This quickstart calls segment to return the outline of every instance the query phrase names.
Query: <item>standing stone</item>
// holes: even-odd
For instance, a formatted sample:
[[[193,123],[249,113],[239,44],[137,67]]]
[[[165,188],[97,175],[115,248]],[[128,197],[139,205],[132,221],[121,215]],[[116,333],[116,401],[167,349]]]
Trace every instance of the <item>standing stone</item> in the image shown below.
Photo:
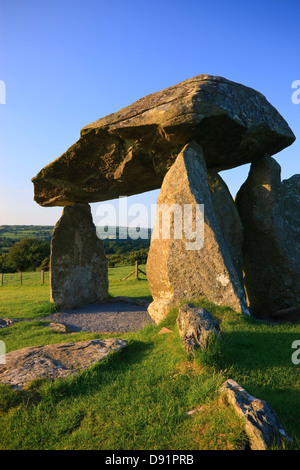
[[[247,180],[242,186],[237,195],[236,202],[244,228],[245,241],[244,246],[243,262],[245,287],[250,305],[250,310],[255,316],[263,318],[271,317],[278,311],[299,307],[300,303],[300,282],[299,269],[294,254],[295,248],[292,242],[291,231],[285,217],[281,186],[281,167],[272,157],[266,156],[252,164]]]
[[[64,207],[62,215],[54,228],[51,244],[51,271],[50,275],[51,295],[51,301],[55,302],[61,308],[75,308],[93,303],[100,303],[108,299],[108,275],[105,251],[101,240],[97,237],[95,227],[93,223],[90,206],[87,204],[80,203]]]
[[[243,284],[242,260],[244,237],[244,229],[235,203],[226,184],[217,172],[213,170],[208,170],[208,180],[212,201],[216,215],[217,215],[221,230],[235,268],[240,280],[241,284]]]
[[[295,174],[291,178],[282,181],[281,190],[284,211],[284,215],[288,228],[289,237],[292,242],[293,250],[291,251],[291,255],[294,259],[296,267],[298,267],[299,277],[300,275],[300,174]]]
[[[226,305],[239,312],[248,313],[244,291],[234,267],[229,251],[227,247],[215,212],[209,187],[206,165],[201,147],[195,141],[185,146],[168,172],[165,176],[157,202],[158,208],[147,263],[147,275],[152,295],[154,300],[148,308],[150,316],[158,323],[165,317],[171,307],[177,305],[182,301],[192,302],[193,299],[204,297],[219,305]],[[161,208],[166,208],[165,214],[172,215],[168,220],[164,219],[160,225],[159,216]],[[170,220],[170,237],[165,231]],[[201,205],[204,205],[204,218],[200,213]],[[189,208],[193,208],[193,216],[189,218]],[[205,238],[201,238],[203,228]]]

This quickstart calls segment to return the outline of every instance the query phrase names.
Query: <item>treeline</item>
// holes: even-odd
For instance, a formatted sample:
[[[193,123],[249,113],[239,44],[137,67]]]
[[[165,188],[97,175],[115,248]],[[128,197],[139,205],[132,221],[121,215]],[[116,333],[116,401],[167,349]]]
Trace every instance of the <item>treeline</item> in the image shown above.
[[[140,239],[134,240],[130,239],[124,240],[102,240],[106,252],[108,265],[110,267],[125,265],[132,265],[137,261],[142,264],[146,264],[150,243],[150,239]]]
[[[32,237],[30,238],[24,238],[16,242],[9,248],[8,252],[5,251],[0,254],[0,272],[6,273],[7,272],[25,271],[48,270],[50,261],[50,241],[42,241]]]
[[[32,271],[41,270],[48,270],[50,263],[50,244],[53,227],[42,227],[42,231],[37,229],[41,227],[33,226],[1,226],[0,229],[0,272]],[[106,239],[102,240],[106,253],[109,267],[125,265],[132,265],[137,261],[142,264],[146,264],[150,243],[150,230],[148,239],[141,238],[133,239],[129,238],[125,239],[119,239],[119,231],[116,239]],[[25,238],[24,234],[31,234]],[[123,237],[125,232],[122,232]]]
[[[2,225],[0,228],[0,252],[8,252],[11,246],[24,238],[36,238],[41,241],[47,241],[50,243],[53,230],[53,226],[45,226],[23,225]]]

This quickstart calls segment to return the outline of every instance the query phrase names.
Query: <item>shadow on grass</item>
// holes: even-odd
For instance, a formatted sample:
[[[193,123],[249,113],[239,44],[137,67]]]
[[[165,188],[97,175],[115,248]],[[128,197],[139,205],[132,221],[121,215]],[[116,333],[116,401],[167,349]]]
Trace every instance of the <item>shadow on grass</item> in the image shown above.
[[[147,343],[135,340],[129,340],[128,345],[125,349],[111,354],[102,361],[75,375],[62,379],[57,379],[53,381],[48,378],[39,379],[31,381],[24,389],[16,391],[7,385],[0,384],[0,411],[7,411],[11,408],[21,405],[37,405],[46,395],[48,400],[53,404],[57,404],[62,400],[66,400],[75,398],[89,396],[96,394],[104,387],[120,380],[121,375],[125,376],[129,369],[135,366],[143,361],[144,356],[150,352],[153,346],[151,343]]]
[[[221,332],[222,357],[219,364],[221,368],[227,368],[233,366],[242,370],[246,368],[249,371],[257,371],[269,367],[275,368],[283,366],[293,369],[295,366],[292,361],[292,355],[294,351],[292,348],[292,343],[299,338],[299,334],[290,332],[261,332],[258,329],[254,332],[244,331],[230,332]]]
[[[280,420],[292,436],[296,447],[300,436],[300,423],[298,418],[300,411],[299,392],[300,388],[299,369],[292,361],[293,350],[291,346],[294,340],[299,339],[299,335],[295,332],[273,331],[264,331],[266,325],[256,325],[255,331],[223,332],[215,354],[212,355],[211,362],[217,369],[224,371],[227,377],[235,380],[252,395],[267,402],[276,412]]]
[[[118,382],[122,379],[122,374],[125,378],[126,373],[132,368],[143,361],[145,356],[150,352],[153,347],[152,343],[146,343],[142,341],[134,340],[128,340],[128,346],[123,350],[111,354],[105,359],[83,371],[80,371],[78,375],[74,375],[62,380],[56,380],[52,382],[47,381],[47,395],[51,394],[51,402],[56,403],[63,399],[76,398],[81,398],[92,395],[97,393],[105,387]]]

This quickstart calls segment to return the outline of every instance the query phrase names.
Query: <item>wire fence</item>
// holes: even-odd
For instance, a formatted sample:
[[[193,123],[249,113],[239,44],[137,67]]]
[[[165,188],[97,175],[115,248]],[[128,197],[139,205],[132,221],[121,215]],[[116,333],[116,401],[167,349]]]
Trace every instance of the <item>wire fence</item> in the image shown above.
[[[49,285],[50,279],[50,275],[49,271],[42,270],[40,271],[30,271],[11,273],[0,273],[0,286],[16,285],[43,284]],[[124,280],[124,281],[130,278],[140,279],[144,279],[147,277],[146,272],[146,265],[140,265],[136,262],[132,271],[133,265],[129,265],[110,267],[108,269],[109,276],[113,279]]]
[[[18,285],[30,284],[34,283],[35,284],[39,283],[41,284],[45,284],[49,283],[49,272],[44,270],[37,272],[27,272],[5,273],[0,273],[0,286],[15,285],[20,284]]]

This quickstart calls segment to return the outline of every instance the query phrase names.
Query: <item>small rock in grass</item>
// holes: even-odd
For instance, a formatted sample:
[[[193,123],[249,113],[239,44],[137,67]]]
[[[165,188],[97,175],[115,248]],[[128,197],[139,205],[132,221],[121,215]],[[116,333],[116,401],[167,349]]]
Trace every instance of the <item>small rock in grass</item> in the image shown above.
[[[179,310],[179,314],[177,318],[177,324],[180,336],[183,342],[184,347],[187,353],[192,354],[197,349],[203,350],[207,348],[210,338],[215,335],[218,335],[220,331],[218,323],[213,319],[211,315],[206,309],[195,307],[190,304],[184,304]]]
[[[243,419],[245,423],[245,431],[249,439],[251,450],[267,450],[274,446],[281,447],[285,439],[291,442],[290,437],[279,420],[275,412],[268,403],[263,400],[258,399],[252,396],[237,383],[233,380],[229,378],[223,385],[219,391],[224,394],[227,400],[233,407],[237,415]]]

